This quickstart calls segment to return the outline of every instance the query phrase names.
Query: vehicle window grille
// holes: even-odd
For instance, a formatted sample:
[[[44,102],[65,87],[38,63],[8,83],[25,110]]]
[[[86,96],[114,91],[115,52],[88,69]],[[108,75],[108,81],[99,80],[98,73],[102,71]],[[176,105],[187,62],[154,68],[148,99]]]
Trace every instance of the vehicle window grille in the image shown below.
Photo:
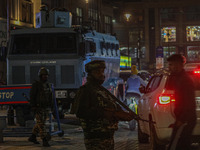
[[[25,66],[13,66],[12,69],[12,84],[25,84],[26,83],[25,76]]]

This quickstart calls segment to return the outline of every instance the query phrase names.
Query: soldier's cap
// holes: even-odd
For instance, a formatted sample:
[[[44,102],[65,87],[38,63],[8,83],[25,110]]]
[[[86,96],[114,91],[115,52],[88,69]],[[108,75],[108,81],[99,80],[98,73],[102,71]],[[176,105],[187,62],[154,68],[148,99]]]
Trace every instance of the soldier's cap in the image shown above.
[[[49,70],[47,68],[43,67],[41,67],[38,73],[39,78],[41,75],[49,75]]]
[[[183,55],[179,54],[173,54],[167,58],[167,59],[168,62],[172,61],[173,62],[179,62],[185,64],[186,63],[186,59]]]
[[[101,60],[96,60],[92,61],[86,64],[85,67],[85,71],[89,73],[90,72],[93,70],[98,70],[96,69],[104,68],[104,70],[106,66],[105,65],[105,61]]]

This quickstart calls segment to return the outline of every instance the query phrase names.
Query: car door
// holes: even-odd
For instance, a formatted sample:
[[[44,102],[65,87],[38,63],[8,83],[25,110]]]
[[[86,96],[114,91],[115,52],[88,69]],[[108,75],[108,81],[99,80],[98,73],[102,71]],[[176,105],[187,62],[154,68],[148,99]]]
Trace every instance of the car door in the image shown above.
[[[139,101],[139,105],[138,109],[139,115],[142,119],[149,120],[150,107],[152,107],[156,101],[155,94],[156,96],[155,91],[158,87],[161,80],[161,76],[153,76],[150,80],[147,86],[145,91],[146,91],[145,93]],[[149,127],[149,123],[147,122],[142,122],[142,123],[144,126],[144,131],[145,129],[148,133]]]

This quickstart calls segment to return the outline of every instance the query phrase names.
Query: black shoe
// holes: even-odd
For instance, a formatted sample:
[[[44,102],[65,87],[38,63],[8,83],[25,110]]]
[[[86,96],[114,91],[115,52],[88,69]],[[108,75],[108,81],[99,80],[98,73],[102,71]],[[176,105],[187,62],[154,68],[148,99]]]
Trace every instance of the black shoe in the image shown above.
[[[44,138],[43,141],[43,146],[46,147],[50,147],[50,146],[46,138]]]
[[[37,135],[32,134],[28,139],[29,142],[33,142],[35,144],[41,144],[37,141],[36,136]]]

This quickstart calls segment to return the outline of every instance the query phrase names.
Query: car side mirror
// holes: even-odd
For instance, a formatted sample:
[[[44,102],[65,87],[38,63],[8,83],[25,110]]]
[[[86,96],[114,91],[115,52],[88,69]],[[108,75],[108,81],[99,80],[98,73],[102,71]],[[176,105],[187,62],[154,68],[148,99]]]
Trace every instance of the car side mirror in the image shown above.
[[[146,89],[145,86],[141,86],[139,89],[140,93],[146,93]]]

